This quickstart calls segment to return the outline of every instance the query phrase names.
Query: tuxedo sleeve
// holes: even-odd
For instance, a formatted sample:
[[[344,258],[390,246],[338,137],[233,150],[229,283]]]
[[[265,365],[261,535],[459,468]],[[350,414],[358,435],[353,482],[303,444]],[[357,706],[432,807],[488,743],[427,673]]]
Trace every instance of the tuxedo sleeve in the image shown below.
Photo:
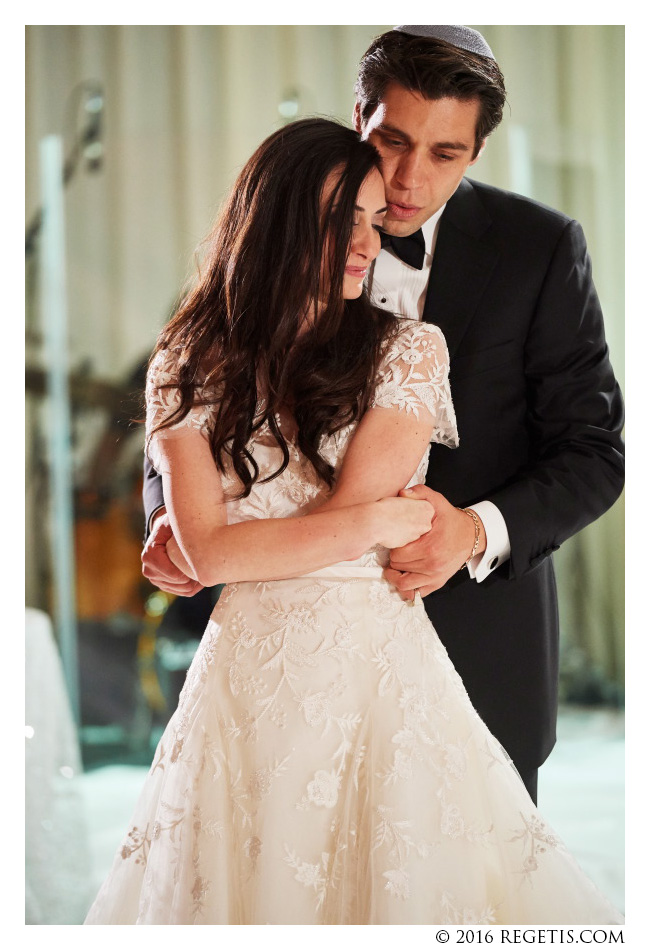
[[[148,457],[145,455],[144,463],[143,496],[143,504],[145,515],[145,541],[150,532],[149,529],[151,517],[156,510],[165,504],[163,493],[162,478],[153,467]]]
[[[526,341],[524,360],[526,383],[526,425],[530,440],[529,464],[509,483],[487,496],[504,515],[511,543],[510,576],[520,577],[559,547],[561,543],[604,513],[617,500],[624,484],[623,401],[608,356],[601,309],[591,275],[591,265],[582,228],[573,220],[564,229],[549,264],[532,317]]]

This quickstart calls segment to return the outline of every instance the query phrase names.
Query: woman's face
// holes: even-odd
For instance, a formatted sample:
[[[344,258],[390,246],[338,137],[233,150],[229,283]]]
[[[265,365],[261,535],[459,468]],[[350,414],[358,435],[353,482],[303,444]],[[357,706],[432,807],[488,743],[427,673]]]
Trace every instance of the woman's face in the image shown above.
[[[364,180],[356,199],[354,223],[351,242],[346,265],[343,283],[343,299],[357,299],[362,293],[364,280],[370,265],[377,256],[381,247],[379,231],[387,211],[383,179],[378,169],[373,169]]]
[[[378,170],[373,169],[364,180],[356,198],[353,231],[343,279],[343,299],[357,299],[362,293],[364,280],[370,265],[378,254],[381,246],[378,230],[382,224],[387,209],[386,204],[383,180]],[[333,228],[328,234],[325,243],[321,275],[324,288],[329,287],[329,259],[331,247],[337,236]],[[340,172],[336,170],[329,175],[324,188],[321,205],[324,209],[333,190],[338,183]]]

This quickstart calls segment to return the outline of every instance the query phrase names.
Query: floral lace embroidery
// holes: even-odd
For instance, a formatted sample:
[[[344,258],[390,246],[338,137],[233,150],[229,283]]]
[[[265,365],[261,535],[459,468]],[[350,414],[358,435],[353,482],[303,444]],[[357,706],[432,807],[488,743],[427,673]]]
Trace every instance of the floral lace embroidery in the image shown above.
[[[295,880],[306,887],[314,890],[316,898],[316,909],[321,909],[325,898],[327,887],[327,872],[330,855],[325,852],[321,854],[320,863],[311,864],[300,859],[295,852],[285,845],[285,861],[295,872]]]
[[[162,803],[161,816],[154,821],[151,827],[147,824],[142,831],[136,825],[130,830],[120,852],[124,861],[135,855],[135,864],[146,864],[152,842],[160,837],[163,832],[168,833],[173,842],[177,831],[183,820],[183,810]],[[167,817],[163,817],[167,811]]]
[[[440,330],[431,324],[414,321],[404,321],[398,335],[388,348],[379,370],[377,385],[371,407],[396,408],[419,417],[421,411],[425,410],[431,418],[433,427],[431,441],[441,443],[453,448],[459,445],[456,419],[449,384],[449,359],[446,344]]]
[[[175,430],[189,426],[206,434],[213,419],[215,410],[214,405],[207,402],[205,390],[198,389],[195,398],[195,404],[184,418],[160,433],[154,431],[158,425],[170,418],[180,404],[180,395],[177,386],[177,358],[170,350],[161,350],[155,356],[148,370],[145,393],[146,399],[146,451],[155,468],[160,462],[157,444],[158,439]],[[201,404],[201,400],[206,400],[206,404]]]
[[[489,903],[477,908],[465,905],[460,905],[456,897],[448,892],[443,892],[441,899],[441,907],[446,915],[440,920],[440,924],[473,925],[496,923],[497,908]]]
[[[523,864],[520,873],[522,877],[522,882],[532,883],[532,874],[540,868],[538,857],[551,849],[556,849],[561,844],[556,835],[550,832],[545,822],[537,814],[531,814],[528,818],[521,814],[522,826],[509,841],[514,842],[520,841],[524,852]]]
[[[384,848],[387,852],[387,860],[392,866],[381,873],[386,879],[385,888],[391,895],[402,900],[407,900],[410,896],[411,875],[407,869],[408,859],[412,851],[416,851],[420,858],[427,858],[433,849],[425,840],[416,843],[412,835],[413,821],[408,819],[394,819],[390,806],[382,805],[377,807],[377,815],[372,851]]]

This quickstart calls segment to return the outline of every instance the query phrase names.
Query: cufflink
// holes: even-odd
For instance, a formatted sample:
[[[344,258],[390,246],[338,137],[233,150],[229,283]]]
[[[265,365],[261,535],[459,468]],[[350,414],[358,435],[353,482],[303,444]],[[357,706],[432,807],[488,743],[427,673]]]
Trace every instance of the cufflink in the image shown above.
[[[494,570],[498,564],[498,557],[494,556],[490,561],[488,565],[488,566],[490,570]]]

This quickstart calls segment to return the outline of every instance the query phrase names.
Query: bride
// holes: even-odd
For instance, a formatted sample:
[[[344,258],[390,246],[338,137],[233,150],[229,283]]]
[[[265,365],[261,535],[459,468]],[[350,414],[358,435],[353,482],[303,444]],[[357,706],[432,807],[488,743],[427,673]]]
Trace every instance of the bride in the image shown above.
[[[418,598],[406,602],[382,576],[389,550],[427,533],[435,512],[427,502],[410,499],[408,486],[425,482],[429,441],[457,445],[445,340],[433,325],[397,318],[370,305],[362,288],[366,270],[378,253],[385,200],[377,153],[350,130],[321,118],[292,123],[266,139],[246,164],[216,224],[202,275],[157,342],[147,380],[147,451],[162,480],[174,537],[166,545],[173,563],[205,585],[225,583],[109,875],[86,918],[90,924],[267,924],[620,923],[622,918],[592,884],[540,816],[506,755],[476,713]]]

